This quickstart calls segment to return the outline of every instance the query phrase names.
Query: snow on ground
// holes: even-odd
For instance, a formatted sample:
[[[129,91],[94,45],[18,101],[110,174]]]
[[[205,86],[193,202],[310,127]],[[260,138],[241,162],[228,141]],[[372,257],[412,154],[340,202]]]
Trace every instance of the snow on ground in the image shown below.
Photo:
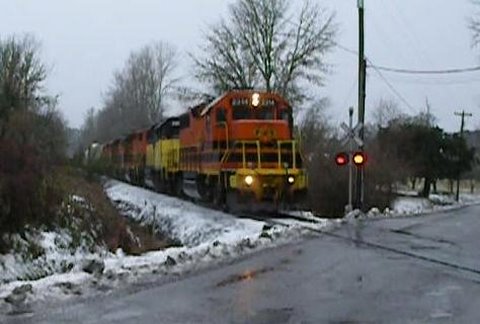
[[[117,256],[106,261],[106,271],[121,271],[126,268],[144,272],[148,272],[151,268],[167,262],[168,256],[183,264],[176,268],[190,268],[202,263],[227,257],[232,257],[295,240],[311,233],[297,223],[282,225],[271,225],[264,221],[242,218],[226,213],[203,207],[193,203],[157,193],[116,181],[111,180],[106,185],[106,193],[124,215],[146,226],[153,226],[168,236],[181,242],[183,247],[170,248],[165,250],[146,253],[141,256]],[[319,222],[315,224],[318,229],[323,229],[329,225],[329,221]]]
[[[455,196],[453,195],[430,194],[428,199],[419,197],[405,196],[398,197],[394,202],[391,210],[386,213],[392,216],[415,215],[429,213],[441,210],[447,210],[464,206],[480,203],[480,195],[461,193],[458,202],[455,200]]]
[[[406,197],[400,197],[395,200],[392,205],[392,214],[401,215],[411,215],[423,213],[427,210],[433,210],[433,204],[429,199],[416,197],[404,196]]]
[[[17,280],[33,280],[47,276],[56,273],[63,273],[78,269],[82,261],[89,257],[100,256],[108,253],[100,248],[94,253],[90,252],[85,242],[81,242],[80,246],[74,249],[71,248],[72,237],[67,231],[60,232],[39,232],[27,234],[25,239],[17,235],[14,237],[17,247],[16,253],[11,253],[4,255],[0,255],[0,282],[9,282]],[[28,242],[34,242],[45,252],[38,257],[31,256],[36,252],[28,251],[35,248]]]
[[[387,208],[382,212],[377,208],[373,208],[365,214],[361,213],[360,211],[356,210],[346,215],[345,219],[360,218],[380,218],[391,217],[412,216],[430,213],[440,211],[444,211],[475,204],[480,204],[480,195],[474,194],[461,193],[458,202],[455,200],[455,196],[451,194],[430,194],[428,199],[426,198],[418,197],[418,193],[409,192],[406,196],[404,193],[393,201],[391,208]]]
[[[110,179],[105,185],[106,193],[123,215],[181,242],[182,247],[172,247],[164,250],[147,252],[139,256],[125,255],[121,249],[113,253],[100,249],[93,253],[81,248],[74,251],[65,248],[70,240],[68,233],[58,233],[46,232],[39,234],[38,243],[47,253],[39,260],[22,260],[16,254],[0,255],[0,298],[0,313],[21,311],[38,302],[47,301],[56,301],[74,296],[100,293],[148,278],[157,278],[164,275],[179,274],[203,268],[263,249],[298,240],[313,233],[306,228],[325,231],[339,225],[342,221],[321,219],[308,212],[289,212],[291,218],[279,218],[272,222],[241,218],[219,211],[212,210],[180,199],[160,194]],[[375,208],[371,210],[365,215],[355,210],[345,217],[347,221],[352,218],[391,217],[424,213],[442,209],[453,208],[467,204],[480,203],[480,197],[475,195],[462,195],[460,203],[455,202],[451,197],[432,195],[429,200],[410,196],[398,197],[391,209],[381,212]],[[44,275],[34,272],[43,267],[48,270]],[[83,197],[75,197],[77,201],[82,201]]]
[[[110,181],[107,185],[106,192],[110,199],[115,202],[117,206],[123,214],[145,225],[153,225],[157,227],[170,237],[177,239],[184,245],[190,246],[196,246],[203,243],[212,243],[216,240],[224,242],[236,241],[240,238],[252,237],[260,233],[265,223],[248,219],[241,219],[228,214],[199,206],[190,202],[167,196],[115,181]]]
[[[6,268],[10,269],[9,276],[3,276],[4,285],[0,285],[0,313],[16,311],[39,301],[52,301],[111,289],[148,277],[182,273],[202,268],[262,249],[298,240],[313,233],[303,227],[298,220],[285,221],[283,225],[273,225],[263,221],[241,218],[226,213],[205,208],[195,204],[116,181],[110,179],[105,186],[106,193],[123,215],[152,228],[182,243],[182,247],[174,247],[163,250],[147,252],[139,256],[125,255],[120,249],[114,253],[100,251],[94,254],[77,252],[70,256],[61,246],[61,242],[68,241],[68,236],[51,233],[41,233],[41,245],[45,247],[47,264],[67,264],[67,271],[62,267],[53,269],[53,274],[37,280],[29,280],[21,276],[23,264],[22,260],[16,260],[12,254],[7,256]],[[310,214],[303,214],[302,217],[316,220],[311,226],[317,229],[327,229],[339,222],[319,220]],[[85,272],[85,264],[93,260],[98,260],[99,269]],[[13,296],[21,302],[5,302]]]

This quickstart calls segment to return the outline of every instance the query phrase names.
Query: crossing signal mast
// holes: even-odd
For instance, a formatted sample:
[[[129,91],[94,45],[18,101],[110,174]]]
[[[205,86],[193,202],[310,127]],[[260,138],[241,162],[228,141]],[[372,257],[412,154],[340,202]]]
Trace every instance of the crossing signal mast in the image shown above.
[[[342,145],[344,146],[348,144],[349,149],[348,153],[344,152],[337,153],[335,157],[335,163],[339,166],[349,165],[349,177],[348,200],[348,204],[346,208],[346,212],[350,212],[353,208],[352,200],[353,198],[353,170],[355,165],[357,170],[357,175],[361,172],[363,172],[363,167],[367,159],[363,149],[357,151],[353,150],[356,143],[361,149],[363,146],[363,140],[359,137],[359,133],[363,130],[363,124],[358,124],[353,128],[353,107],[349,107],[349,126],[344,123],[340,125],[345,132],[345,136]],[[356,204],[361,204],[358,200]]]
[[[361,170],[366,162],[367,161],[366,154],[361,151],[352,153],[348,154],[349,153],[343,152],[337,153],[335,157],[335,163],[340,167],[348,165],[349,167],[349,179],[348,200],[348,204],[345,211],[349,212],[353,210],[352,198],[353,194],[353,166],[357,167],[357,172]]]
[[[359,43],[358,60],[359,58],[358,67],[358,125],[364,126],[365,121],[365,108],[366,86],[366,65],[367,65],[364,53],[364,0],[357,0],[358,13],[359,19]],[[363,168],[358,168],[356,174],[356,203],[358,208],[362,209],[364,205],[364,172]],[[363,141],[364,139],[364,132],[363,127],[359,132],[359,137],[362,142],[359,146],[361,153],[364,149]]]

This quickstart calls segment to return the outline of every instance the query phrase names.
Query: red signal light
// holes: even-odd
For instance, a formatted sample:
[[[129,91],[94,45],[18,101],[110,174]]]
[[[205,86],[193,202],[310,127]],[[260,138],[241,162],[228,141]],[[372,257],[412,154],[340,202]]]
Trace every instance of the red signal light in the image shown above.
[[[362,152],[355,152],[352,158],[353,163],[357,166],[359,167],[364,165],[366,161],[366,155]]]
[[[348,155],[346,153],[342,152],[340,153],[338,153],[335,157],[335,161],[338,166],[342,166],[348,164]]]

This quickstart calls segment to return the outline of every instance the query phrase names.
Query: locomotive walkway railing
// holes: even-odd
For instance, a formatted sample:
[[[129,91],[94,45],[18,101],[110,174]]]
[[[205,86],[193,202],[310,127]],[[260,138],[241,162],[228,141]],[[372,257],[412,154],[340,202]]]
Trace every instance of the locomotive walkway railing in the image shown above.
[[[272,145],[267,145],[263,144],[258,140],[235,141],[231,146],[231,149],[226,149],[219,163],[235,163],[240,164],[242,168],[261,168],[266,165],[270,164],[270,168],[275,167],[271,164],[275,164],[278,169],[292,168],[296,169],[299,164],[297,148],[298,146],[295,140],[285,140],[277,141]]]

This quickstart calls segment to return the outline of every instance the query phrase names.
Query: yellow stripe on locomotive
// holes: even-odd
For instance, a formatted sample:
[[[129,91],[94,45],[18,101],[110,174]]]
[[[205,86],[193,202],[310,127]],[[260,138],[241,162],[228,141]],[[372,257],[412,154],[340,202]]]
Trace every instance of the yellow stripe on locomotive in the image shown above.
[[[179,165],[179,159],[180,143],[179,139],[160,139],[155,143],[155,147],[154,152],[155,152],[154,161],[154,169],[158,171],[159,170],[163,170],[168,173],[174,173],[178,171]]]

